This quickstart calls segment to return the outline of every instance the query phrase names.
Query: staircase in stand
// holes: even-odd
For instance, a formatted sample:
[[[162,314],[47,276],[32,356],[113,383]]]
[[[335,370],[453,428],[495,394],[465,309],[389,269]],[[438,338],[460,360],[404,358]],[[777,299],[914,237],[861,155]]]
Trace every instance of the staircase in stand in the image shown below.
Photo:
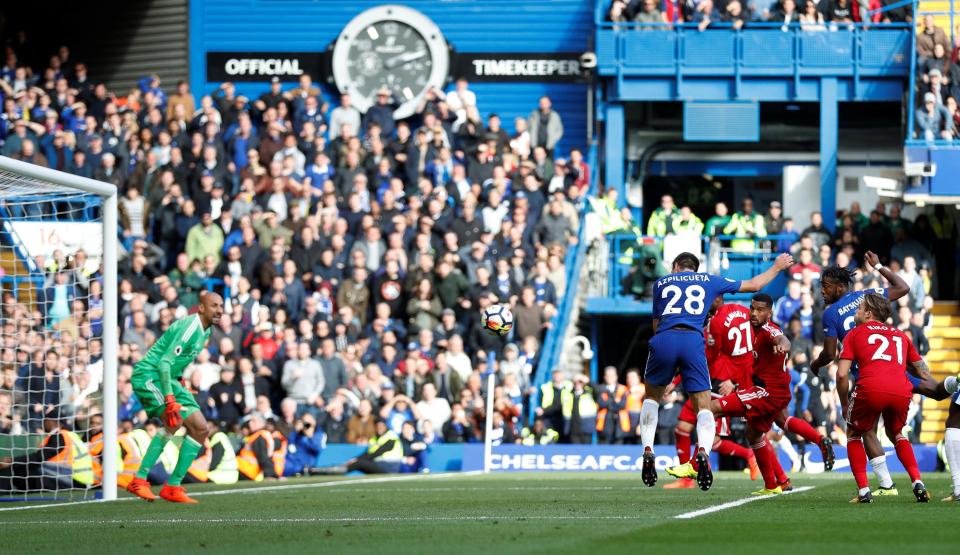
[[[939,381],[950,375],[956,375],[960,370],[960,305],[955,301],[944,301],[935,303],[933,311],[933,327],[928,333],[931,351],[925,356],[934,378]],[[948,412],[949,400],[937,401],[928,398],[923,401],[923,421],[920,442],[929,444],[936,443],[943,437],[944,425]]]

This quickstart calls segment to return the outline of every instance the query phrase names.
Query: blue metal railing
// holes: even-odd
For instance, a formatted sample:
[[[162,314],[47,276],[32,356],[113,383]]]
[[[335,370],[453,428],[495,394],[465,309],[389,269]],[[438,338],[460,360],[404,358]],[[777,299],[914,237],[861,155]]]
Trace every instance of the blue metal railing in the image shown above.
[[[660,245],[664,238],[656,236],[639,236],[626,232],[611,235],[607,238],[610,246],[609,255],[607,296],[611,298],[632,299],[638,297],[625,284],[634,268],[636,262],[643,256],[636,247],[640,245]],[[756,252],[746,252],[725,248],[720,255],[725,267],[718,272],[722,275],[736,279],[746,279],[763,272],[775,256],[779,253],[778,244],[781,240],[790,240],[790,236],[770,235],[763,238],[752,238],[756,247],[767,244],[771,247],[763,249],[756,248]],[[702,251],[706,260],[710,261],[714,254],[711,250],[718,246],[722,247],[722,243],[735,240],[740,241],[745,240],[731,235],[722,235],[715,237],[701,236]],[[769,288],[780,289],[785,284],[774,282]],[[664,261],[662,271],[669,272],[669,261]],[[731,299],[737,300],[737,295],[732,295]],[[714,244],[715,240],[720,242],[719,246]]]
[[[534,390],[529,399],[529,422],[532,426],[535,415],[535,408],[539,405],[540,386],[550,380],[550,374],[559,362],[563,352],[565,336],[578,295],[581,269],[587,248],[585,231],[586,225],[585,218],[590,202],[585,202],[581,212],[577,246],[568,252],[565,262],[566,268],[566,290],[559,304],[557,313],[551,320],[552,327],[547,330],[540,352],[540,358],[531,380]],[[590,167],[590,184],[587,197],[596,195],[600,176],[598,160],[598,148],[596,142],[591,142],[587,157]]]

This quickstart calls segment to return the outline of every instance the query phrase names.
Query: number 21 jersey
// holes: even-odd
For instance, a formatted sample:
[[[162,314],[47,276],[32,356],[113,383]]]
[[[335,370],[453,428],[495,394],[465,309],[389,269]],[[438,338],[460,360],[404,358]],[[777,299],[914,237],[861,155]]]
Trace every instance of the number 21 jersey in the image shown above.
[[[703,327],[707,310],[716,297],[728,293],[737,293],[742,283],[738,280],[733,280],[714,275],[687,271],[671,274],[658,279],[653,288],[653,318],[659,319],[658,333],[682,325],[699,331]]]
[[[857,392],[886,393],[907,397],[912,396],[912,385],[906,375],[906,364],[923,360],[909,339],[901,330],[876,322],[867,322],[856,327],[846,335],[840,358],[853,361],[859,368],[859,375],[857,379]]]

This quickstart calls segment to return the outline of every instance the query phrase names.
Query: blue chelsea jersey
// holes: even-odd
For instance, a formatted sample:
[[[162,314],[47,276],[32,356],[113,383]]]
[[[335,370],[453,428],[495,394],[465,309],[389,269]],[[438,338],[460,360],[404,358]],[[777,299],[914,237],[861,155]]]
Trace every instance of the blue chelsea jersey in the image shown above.
[[[659,319],[658,332],[667,330],[682,325],[698,330],[703,327],[707,311],[716,297],[728,293],[736,293],[740,289],[741,281],[704,273],[697,273],[688,271],[671,274],[658,279],[653,288],[653,317]]]
[[[822,321],[823,323],[825,336],[837,338],[840,343],[856,325],[854,316],[865,295],[869,293],[878,293],[889,299],[888,289],[877,288],[849,292],[824,310]]]

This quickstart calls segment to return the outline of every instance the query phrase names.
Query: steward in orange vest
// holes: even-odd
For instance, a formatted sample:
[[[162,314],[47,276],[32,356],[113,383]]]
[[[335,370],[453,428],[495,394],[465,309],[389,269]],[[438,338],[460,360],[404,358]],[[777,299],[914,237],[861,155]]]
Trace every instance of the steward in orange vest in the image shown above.
[[[630,432],[630,417],[626,408],[628,395],[628,391],[625,386],[618,383],[618,373],[615,367],[609,366],[604,369],[604,385],[598,387],[597,403],[599,408],[596,427],[598,442],[605,444],[621,444]]]
[[[35,451],[14,459],[7,457],[0,459],[0,493],[23,492],[46,490],[58,490],[74,488],[86,488],[92,486],[94,481],[92,462],[86,443],[61,420],[59,409],[55,406],[45,413],[43,423],[44,431],[48,434]]]
[[[257,413],[253,413],[244,427],[248,433],[244,438],[244,444],[237,456],[237,464],[241,480],[261,481],[267,478],[278,478],[274,461],[275,441],[273,435],[269,430],[265,429],[266,423],[263,417]]]

